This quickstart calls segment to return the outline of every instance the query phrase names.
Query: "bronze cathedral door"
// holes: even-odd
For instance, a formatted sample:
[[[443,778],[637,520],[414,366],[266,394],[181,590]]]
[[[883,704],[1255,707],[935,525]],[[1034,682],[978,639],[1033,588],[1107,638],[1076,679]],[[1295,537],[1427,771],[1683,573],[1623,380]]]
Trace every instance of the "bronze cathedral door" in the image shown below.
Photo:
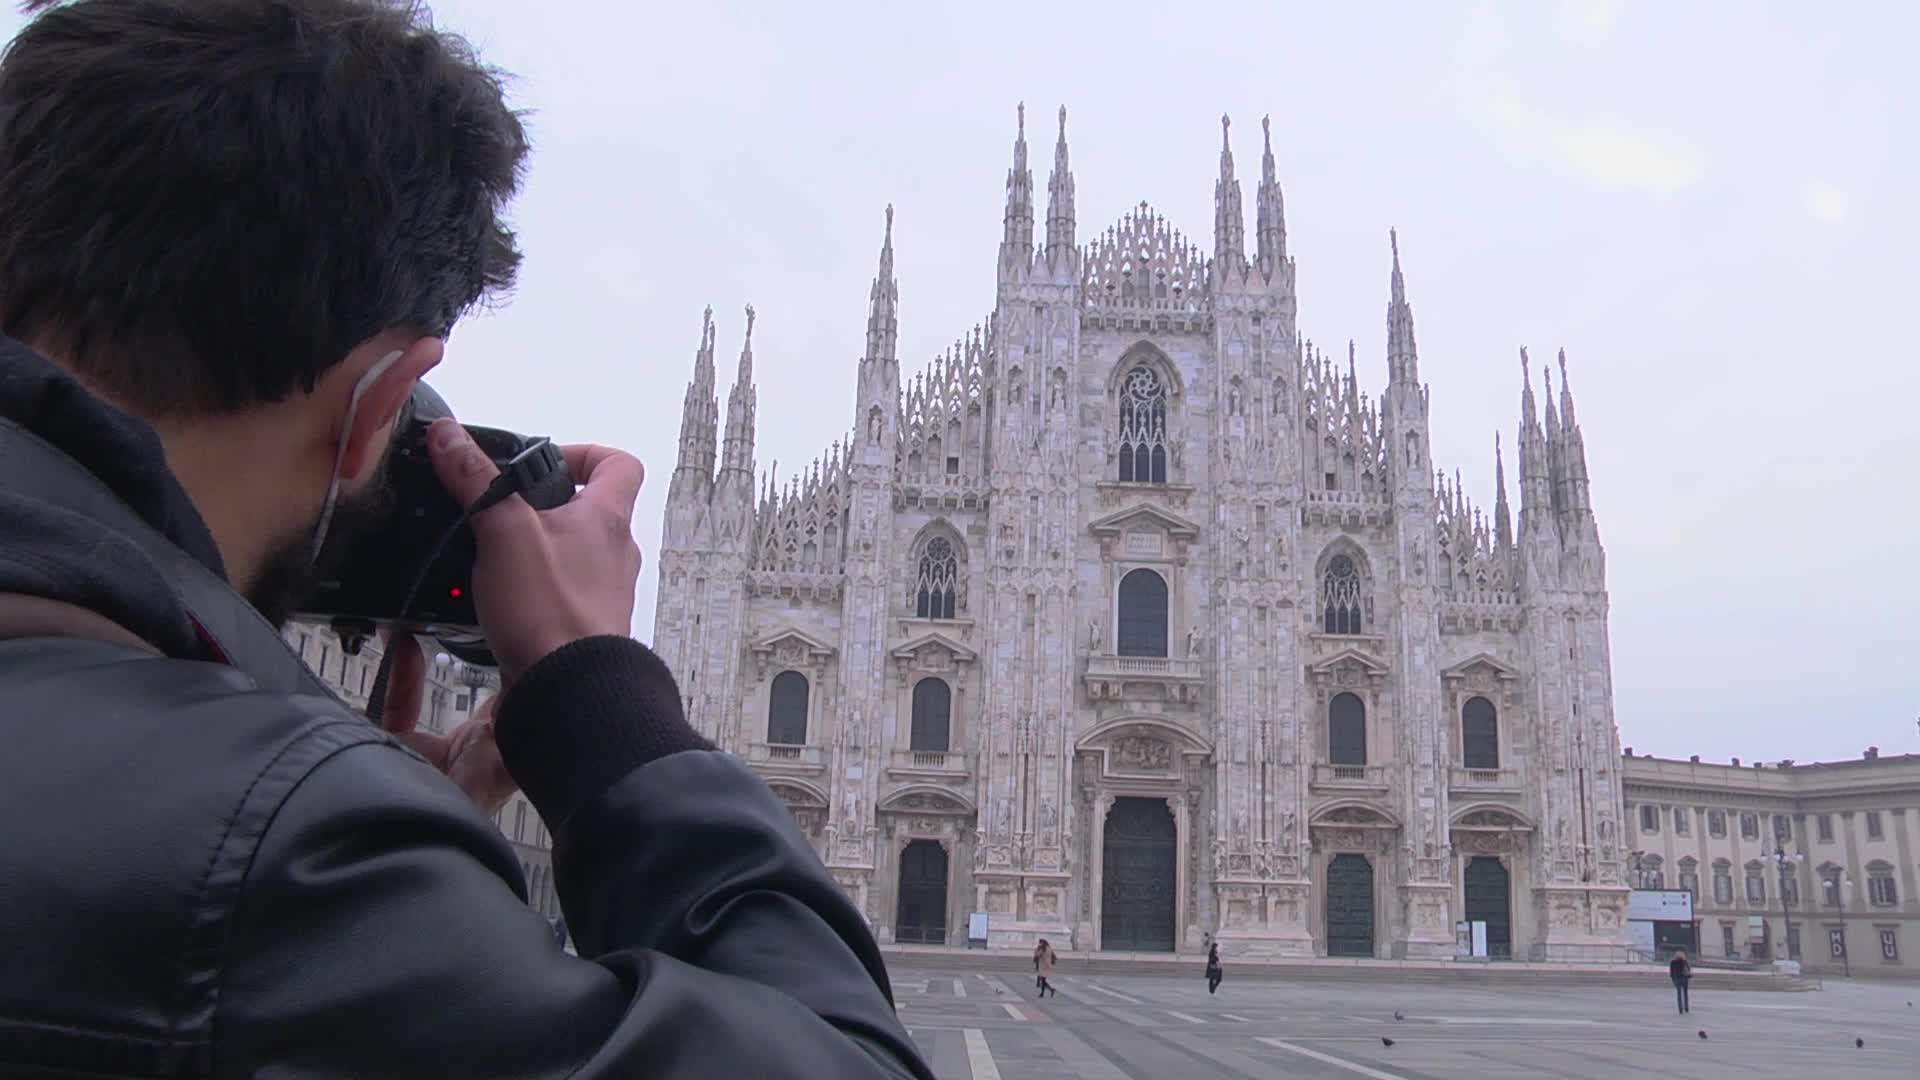
[[[1172,952],[1176,943],[1177,840],[1174,816],[1162,798],[1117,797],[1104,825],[1101,948],[1111,951]]]

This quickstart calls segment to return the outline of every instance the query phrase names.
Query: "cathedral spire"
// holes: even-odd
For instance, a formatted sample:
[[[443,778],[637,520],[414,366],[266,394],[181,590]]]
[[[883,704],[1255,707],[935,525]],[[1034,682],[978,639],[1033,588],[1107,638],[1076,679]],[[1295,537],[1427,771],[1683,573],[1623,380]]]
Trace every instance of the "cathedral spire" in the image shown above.
[[[878,272],[871,289],[866,356],[868,362],[895,362],[897,342],[897,287],[894,277],[894,256],[892,234],[894,211],[889,203],[885,210],[886,223],[883,244],[880,254]]]
[[[1558,362],[1561,373],[1561,397],[1562,443],[1560,455],[1564,472],[1564,485],[1563,509],[1576,513],[1591,513],[1590,489],[1584,447],[1584,438],[1576,419],[1567,371],[1566,355],[1563,347],[1559,352]]]
[[[1002,264],[1016,263],[1023,264],[1031,256],[1034,218],[1032,173],[1029,168],[1024,127],[1024,102],[1017,109],[1017,133],[1013,153],[1013,163],[1008,173],[1006,187],[1007,192],[1002,249]]]
[[[756,419],[757,397],[753,379],[753,364],[751,338],[755,316],[754,308],[750,304],[745,307],[746,329],[735,382],[728,397],[726,436],[723,449],[722,476],[742,476],[750,487],[753,468],[753,455]]]
[[[1239,183],[1235,178],[1230,141],[1230,117],[1222,115],[1222,145],[1219,177],[1216,183],[1215,261],[1217,270],[1223,275],[1229,270],[1239,270],[1244,264],[1244,224]]]
[[[1401,269],[1397,243],[1397,230],[1390,230],[1390,244],[1392,251],[1391,294],[1387,316],[1389,336],[1388,348],[1390,382],[1417,386],[1419,381],[1412,311],[1406,297],[1404,277]]]
[[[1522,415],[1519,446],[1521,477],[1520,531],[1524,535],[1531,532],[1536,522],[1549,520],[1552,508],[1551,477],[1547,444],[1541,430],[1531,378],[1529,357],[1526,349],[1522,346],[1520,353],[1523,376]]]
[[[673,487],[680,491],[690,481],[710,482],[713,474],[718,417],[713,358],[714,335],[711,306],[705,310],[699,346],[697,350],[693,376],[685,393],[677,459]]]
[[[1282,192],[1276,177],[1276,168],[1271,144],[1270,117],[1262,117],[1263,141],[1262,178],[1257,197],[1257,246],[1258,258],[1263,268],[1269,273],[1286,259],[1286,238]]]
[[[1049,199],[1047,223],[1047,256],[1051,262],[1074,249],[1075,220],[1074,181],[1070,168],[1066,130],[1066,108],[1063,104],[1059,110],[1059,129],[1053,169],[1049,182]]]
[[[1503,457],[1499,433],[1496,430],[1496,497],[1494,513],[1496,536],[1499,551],[1511,548],[1513,541],[1511,516],[1506,488]]]

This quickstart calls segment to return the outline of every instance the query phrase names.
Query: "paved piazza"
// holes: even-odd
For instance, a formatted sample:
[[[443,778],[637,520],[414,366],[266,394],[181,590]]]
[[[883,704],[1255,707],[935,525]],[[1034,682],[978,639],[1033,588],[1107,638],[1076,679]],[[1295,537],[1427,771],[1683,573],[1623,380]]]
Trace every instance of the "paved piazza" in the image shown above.
[[[1192,978],[1060,975],[1057,998],[1036,1001],[1030,975],[901,969],[893,972],[901,1017],[942,1080],[1214,1080],[1275,1077],[1370,1078],[1671,1077],[1704,1078],[1914,1077],[1920,1043],[1920,984],[1828,982],[1820,992],[1697,992],[1690,1016],[1676,1015],[1667,983],[1651,989],[1510,986],[1454,988],[1441,983],[1409,985],[1378,981],[1229,981],[1210,998],[1197,966]]]

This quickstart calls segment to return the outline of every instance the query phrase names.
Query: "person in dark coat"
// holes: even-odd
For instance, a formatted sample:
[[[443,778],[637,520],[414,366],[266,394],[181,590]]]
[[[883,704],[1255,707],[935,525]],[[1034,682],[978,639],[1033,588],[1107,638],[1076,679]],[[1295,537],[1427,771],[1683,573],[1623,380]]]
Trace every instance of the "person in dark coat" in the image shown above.
[[[1219,953],[1217,941],[1210,941],[1206,964],[1206,977],[1210,994],[1215,993],[1223,978],[1223,969]]]
[[[1678,1012],[1682,1014],[1690,1012],[1689,985],[1692,973],[1692,966],[1684,950],[1677,950],[1669,964],[1670,976],[1676,991]]]
[[[933,1080],[896,1013],[884,962],[863,918],[768,784],[690,725],[673,672],[630,633],[641,554],[631,535],[641,463],[606,446],[565,447],[573,501],[541,512],[516,493],[483,505],[499,469],[458,422],[440,420],[427,453],[436,481],[469,518],[478,557],[468,585],[505,691],[447,735],[418,728],[429,663],[411,635],[389,641],[384,723],[372,722],[306,668],[281,629],[331,575],[324,539],[373,534],[412,509],[388,501],[401,415],[465,312],[511,288],[521,256],[504,212],[527,165],[528,139],[497,72],[411,0],[35,0],[0,64],[0,822],[0,1076],[456,1078]],[[553,872],[578,956],[529,904],[523,865],[490,816],[518,787],[553,833]],[[589,399],[615,391],[552,352],[505,361],[506,401]],[[599,345],[625,353],[632,328],[611,319]]]

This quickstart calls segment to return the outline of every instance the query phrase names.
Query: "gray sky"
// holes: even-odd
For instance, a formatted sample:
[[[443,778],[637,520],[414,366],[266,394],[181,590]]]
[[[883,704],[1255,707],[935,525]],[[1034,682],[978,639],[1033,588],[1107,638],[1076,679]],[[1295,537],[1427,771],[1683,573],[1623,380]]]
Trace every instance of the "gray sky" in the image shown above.
[[[516,216],[529,257],[515,301],[460,328],[436,383],[466,419],[632,448],[653,470],[635,528],[653,550],[703,306],[716,307],[722,381],[730,379],[748,301],[758,310],[759,461],[789,475],[851,426],[853,383],[885,204],[895,203],[903,363],[912,371],[989,312],[1016,101],[1035,114],[1034,171],[1044,193],[1054,108],[1067,104],[1082,241],[1144,199],[1207,248],[1221,113],[1231,113],[1242,182],[1257,175],[1259,118],[1271,113],[1305,334],[1332,352],[1353,337],[1370,390],[1383,386],[1389,226],[1397,227],[1433,410],[1434,456],[1491,507],[1493,432],[1517,425],[1520,344],[1540,360],[1567,348],[1610,574],[1616,710],[1624,744],[1659,755],[1811,760],[1920,749],[1915,567],[1917,350],[1900,313],[1913,311],[1920,221],[1920,78],[1910,72],[1920,10],[1904,3],[1148,4],[638,4],[567,0],[540,14],[515,0],[439,0],[435,11],[516,76],[515,101],[531,110],[537,155]],[[651,633],[654,579],[642,581],[635,629]]]

